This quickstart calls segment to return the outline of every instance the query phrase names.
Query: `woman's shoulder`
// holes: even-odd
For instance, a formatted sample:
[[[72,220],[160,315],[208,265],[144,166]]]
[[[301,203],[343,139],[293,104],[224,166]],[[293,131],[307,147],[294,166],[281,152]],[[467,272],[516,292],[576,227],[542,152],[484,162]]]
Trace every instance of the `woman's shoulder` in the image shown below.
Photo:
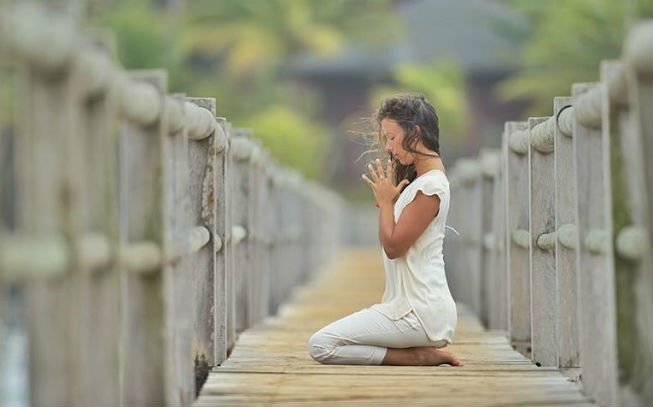
[[[412,201],[415,197],[418,191],[421,191],[425,194],[430,196],[437,194],[441,199],[443,194],[448,194],[449,184],[445,173],[440,170],[432,170],[418,177],[405,187],[400,196],[400,202],[406,204]]]
[[[418,177],[412,182],[408,185],[417,188],[426,185],[437,185],[448,186],[449,182],[447,176],[445,172],[439,169],[435,169],[430,171],[429,171]]]

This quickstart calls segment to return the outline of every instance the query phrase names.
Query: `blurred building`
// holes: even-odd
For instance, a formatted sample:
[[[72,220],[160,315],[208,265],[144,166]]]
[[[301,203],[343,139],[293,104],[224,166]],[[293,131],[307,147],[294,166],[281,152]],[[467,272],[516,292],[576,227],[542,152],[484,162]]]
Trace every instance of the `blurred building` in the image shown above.
[[[456,60],[466,72],[469,119],[468,137],[462,149],[446,155],[445,161],[450,162],[461,154],[475,154],[480,147],[499,146],[504,121],[524,117],[525,103],[504,103],[498,100],[494,92],[495,85],[515,69],[518,55],[518,47],[516,42],[498,34],[497,26],[508,20],[519,24],[522,18],[506,6],[491,0],[403,0],[395,3],[396,12],[405,28],[405,36],[383,49],[375,49],[356,44],[348,45],[338,56],[327,58],[307,54],[296,61],[293,74],[304,84],[318,91],[324,96],[323,119],[333,126],[333,157],[339,157],[341,161],[332,169],[331,180],[338,184],[358,185],[362,166],[353,162],[366,147],[352,141],[347,131],[355,119],[369,116],[368,104],[370,91],[374,86],[391,81],[393,67],[402,62],[429,62],[436,58],[444,58]],[[446,153],[446,135],[443,135],[442,146]]]

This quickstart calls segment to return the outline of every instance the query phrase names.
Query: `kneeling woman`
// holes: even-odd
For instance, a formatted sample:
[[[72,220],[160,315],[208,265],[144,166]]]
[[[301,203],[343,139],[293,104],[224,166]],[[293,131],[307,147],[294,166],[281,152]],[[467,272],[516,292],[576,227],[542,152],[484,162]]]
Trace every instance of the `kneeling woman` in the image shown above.
[[[453,355],[440,349],[451,343],[457,323],[456,305],[450,293],[446,279],[442,249],[447,215],[450,204],[449,185],[439,151],[439,133],[438,118],[434,108],[423,96],[405,95],[384,100],[376,115],[376,121],[379,128],[379,141],[391,158],[384,169],[380,159],[369,165],[369,175],[363,175],[363,179],[369,184],[379,207],[379,235],[383,250],[386,284],[383,301],[332,323],[313,334],[309,341],[309,353],[317,361],[325,364],[394,365],[441,365],[462,366],[462,362]]]

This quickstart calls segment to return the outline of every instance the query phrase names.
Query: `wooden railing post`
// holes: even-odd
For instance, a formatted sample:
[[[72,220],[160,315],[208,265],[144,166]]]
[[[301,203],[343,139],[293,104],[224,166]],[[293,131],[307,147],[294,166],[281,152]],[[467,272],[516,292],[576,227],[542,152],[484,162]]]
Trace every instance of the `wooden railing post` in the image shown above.
[[[252,161],[252,170],[251,186],[253,200],[251,210],[254,221],[252,254],[254,261],[249,285],[250,309],[248,318],[251,326],[264,318],[268,314],[269,292],[267,285],[269,280],[271,253],[270,226],[269,219],[272,202],[270,201],[269,184],[266,167],[269,163],[269,154],[259,143],[254,142],[253,147],[256,154]]]
[[[188,218],[191,226],[204,226],[211,234],[211,241],[189,258],[187,274],[180,277],[191,280],[193,286],[188,300],[192,305],[192,326],[191,349],[196,391],[208,375],[209,369],[222,361],[216,361],[216,339],[215,312],[216,298],[215,294],[216,274],[224,272],[224,268],[218,264],[217,257],[223,243],[222,235],[218,233],[218,208],[223,208],[217,196],[217,175],[220,170],[218,163],[223,161],[224,148],[220,139],[224,133],[218,134],[213,133],[206,138],[188,140],[187,174],[188,178]],[[180,101],[185,108],[187,102],[208,110],[215,117],[215,98],[181,98]]]
[[[570,115],[573,98],[567,97],[555,97],[553,115],[556,119],[556,125],[554,129],[554,146],[555,150],[554,159],[555,195],[555,226],[557,242],[555,248],[555,267],[557,274],[558,340],[558,366],[562,368],[576,368],[580,366],[579,344],[578,293],[578,270],[577,266],[578,246],[576,207],[576,178],[573,154],[573,127],[566,124],[570,122],[565,115]]]
[[[612,194],[616,251],[615,263],[617,282],[617,308],[630,311],[619,312],[618,329],[620,369],[624,372],[630,389],[638,394],[643,405],[653,404],[653,304],[653,159],[653,125],[651,121],[653,114],[653,67],[650,60],[650,46],[641,40],[650,39],[651,27],[647,28],[644,23],[634,28],[625,46],[626,56],[623,66],[627,108],[618,104],[611,118],[615,120],[612,125],[618,139],[612,142],[613,179],[617,185],[624,185],[622,189],[613,189]],[[637,44],[645,47],[638,49]]]
[[[166,380],[169,376],[164,361],[168,350],[165,338],[164,267],[159,265],[143,274],[123,269],[123,292],[122,301],[123,332],[121,344],[122,353],[124,405],[165,405]],[[120,143],[120,181],[121,244],[125,246],[149,241],[154,247],[163,248],[166,234],[166,227],[164,207],[164,186],[168,181],[167,174],[163,169],[164,144],[169,136],[165,121],[158,114],[148,123],[136,123],[126,122],[123,126]],[[165,90],[165,73],[161,71],[132,72],[129,79],[150,84],[158,90],[161,107]],[[159,249],[159,258],[164,258],[163,250]]]
[[[231,133],[231,125],[223,118],[218,118],[218,123],[226,138],[226,146],[219,155],[215,142],[209,145],[209,155],[215,164],[211,170],[208,166],[204,187],[212,182],[216,185],[213,190],[209,189],[203,192],[203,210],[210,211],[215,214],[215,230],[214,234],[216,242],[215,253],[215,268],[208,273],[213,273],[213,317],[214,365],[219,365],[226,359],[232,338],[229,327],[229,299],[230,281],[228,272],[229,268],[230,255],[228,251],[228,240],[230,236],[231,219],[229,201],[227,197],[228,192],[229,148]],[[222,242],[218,248],[217,241],[218,236]],[[213,171],[213,175],[209,178],[209,171]]]
[[[507,122],[505,126],[504,144],[508,158],[506,175],[507,211],[507,247],[508,273],[510,280],[510,292],[509,323],[511,338],[514,347],[523,354],[529,354],[531,349],[530,261],[529,257],[530,243],[530,232],[528,199],[529,189],[529,153],[528,122]]]
[[[503,201],[504,195],[502,191],[503,187],[502,183],[501,150],[485,149],[481,151],[480,160],[482,169],[484,189],[483,193],[485,204],[485,228],[483,236],[483,252],[486,271],[483,284],[486,313],[486,327],[490,329],[500,329],[507,330],[507,323],[501,317],[506,313],[507,301],[507,276],[505,272],[505,263],[502,255],[505,244],[502,240],[505,235],[503,228],[505,205]]]
[[[606,120],[605,85],[599,84],[573,84],[572,95],[576,97],[573,143],[577,178],[577,210],[579,245],[579,275],[580,355],[584,388],[587,394],[607,405],[615,405],[617,401],[616,313],[615,302],[614,267],[612,259],[612,230],[611,219],[605,215],[612,211],[606,196],[610,193],[609,154],[609,130],[602,121]],[[589,92],[599,93],[598,99],[601,107],[599,111],[581,109],[581,95],[590,96]],[[602,128],[606,133],[602,139]]]
[[[254,176],[252,145],[250,131],[246,129],[233,129],[231,143],[231,155],[232,165],[230,175],[230,180],[232,187],[228,198],[232,204],[233,224],[232,228],[235,292],[235,329],[238,334],[251,325],[250,314],[251,287],[254,282],[253,278],[255,259],[252,249],[256,236],[256,218],[251,209],[256,204],[257,194],[250,181]]]
[[[80,325],[76,333],[84,338],[83,346],[79,350],[81,361],[79,368],[83,377],[79,387],[83,392],[81,404],[90,404],[107,407],[119,405],[120,401],[120,303],[120,274],[115,260],[118,249],[120,228],[119,221],[118,135],[115,125],[118,111],[117,90],[106,80],[84,98],[84,112],[82,119],[80,146],[85,163],[83,176],[85,199],[83,212],[76,216],[82,216],[84,234],[95,238],[106,236],[107,262],[98,267],[89,270],[80,281],[80,307],[77,311]],[[107,50],[96,48],[106,62],[110,60]],[[96,383],[104,383],[100,389]]]
[[[553,136],[554,119],[547,117],[529,119],[529,135],[530,141],[529,156],[530,174],[529,191],[530,218],[531,312],[531,324],[532,360],[539,366],[558,367],[557,334],[558,311],[557,306],[557,273],[555,267],[555,203],[554,161],[555,150]]]
[[[476,159],[464,159],[459,162],[457,170],[461,180],[461,210],[465,214],[460,225],[461,243],[461,267],[465,271],[464,290],[461,299],[473,309],[476,313],[480,315],[481,303],[481,266],[482,210],[480,173],[480,165]]]
[[[73,319],[76,306],[86,306],[78,296],[81,275],[84,271],[81,266],[79,249],[83,220],[74,216],[84,204],[86,186],[80,176],[85,167],[81,130],[82,88],[72,70],[64,68],[56,81],[45,73],[32,66],[25,66],[23,77],[25,90],[19,137],[17,137],[18,215],[17,227],[25,237],[37,240],[55,239],[72,256],[63,258],[64,271],[55,276],[37,277],[25,285],[25,314],[29,339],[30,403],[42,406],[73,405],[84,401],[84,390],[78,387],[82,379],[77,352],[86,338],[73,334],[79,332],[81,321]],[[51,380],[54,375],[59,381]]]
[[[493,200],[494,185],[496,181],[496,153],[493,149],[481,149],[479,154],[480,176],[478,181],[480,184],[481,225],[480,238],[481,264],[479,280],[480,288],[480,318],[485,327],[489,327],[497,299],[496,293],[497,271],[494,267],[493,257],[495,252],[495,239],[493,234],[494,198]]]
[[[164,275],[165,330],[167,351],[165,363],[167,372],[166,385],[166,399],[169,404],[189,405],[194,395],[194,371],[193,360],[188,356],[192,354],[193,319],[194,315],[192,307],[193,279],[190,258],[186,255],[172,262],[165,262]],[[179,95],[164,99],[162,120],[167,133],[163,150],[162,170],[168,182],[163,188],[164,222],[166,252],[173,250],[175,244],[183,242],[191,231],[190,204],[188,193],[189,188],[188,135],[185,126],[172,126],[168,105],[174,103],[177,107],[183,96]]]
[[[446,263],[445,271],[450,291],[453,297],[456,302],[462,302],[464,297],[463,294],[464,286],[462,283],[464,270],[462,266],[462,240],[460,235],[459,235],[463,217],[461,211],[453,205],[451,205],[447,223],[455,229],[459,234],[452,236],[453,231],[445,231],[445,237],[443,249],[443,253]],[[455,162],[449,170],[448,175],[450,184],[451,202],[459,202],[461,192],[460,179],[457,162]]]

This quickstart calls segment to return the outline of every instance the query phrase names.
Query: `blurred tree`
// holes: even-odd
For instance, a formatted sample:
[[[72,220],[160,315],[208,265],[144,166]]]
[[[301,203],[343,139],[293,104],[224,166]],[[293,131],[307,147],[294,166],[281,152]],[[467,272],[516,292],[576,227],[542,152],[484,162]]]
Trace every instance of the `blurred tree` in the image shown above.
[[[89,0],[91,7],[105,25],[109,25],[116,33],[120,60],[128,68],[166,67],[170,76],[170,91],[184,91],[189,95],[217,97],[218,115],[227,117],[235,126],[253,128],[255,137],[260,137],[282,164],[294,165],[306,175],[319,176],[322,163],[320,159],[327,136],[325,128],[315,121],[315,114],[320,102],[319,97],[289,80],[285,75],[293,58],[304,51],[324,55],[336,53],[348,41],[360,39],[381,45],[398,32],[398,21],[391,11],[391,0],[332,0],[328,1],[306,0],[196,0],[182,5],[175,1],[173,13],[164,1],[144,0],[118,1],[111,5],[101,0]],[[300,155],[311,159],[299,159]]]
[[[314,164],[324,162],[326,138],[316,136],[326,134],[326,129],[316,122],[310,120],[285,106],[279,105],[274,105],[257,113],[250,118],[249,123],[256,131],[255,135],[269,148],[273,156],[280,162],[302,171],[304,175],[313,178],[318,178],[321,167]]]
[[[260,137],[280,162],[295,166],[306,175],[318,177],[322,174],[323,156],[328,139],[326,128],[315,119],[321,101],[319,96],[291,80],[286,73],[294,57],[302,53],[325,55],[336,54],[348,41],[359,40],[374,44],[383,44],[399,31],[398,21],[391,13],[390,0],[340,0],[326,1],[304,0],[225,0],[218,4],[208,0],[192,2],[189,8],[184,39],[184,48],[189,55],[190,66],[188,87],[195,93],[208,92],[217,97],[218,112],[238,125],[253,128],[255,137]]]
[[[398,65],[393,71],[394,84],[376,87],[371,93],[370,104],[372,108],[376,109],[383,98],[400,93],[413,92],[422,94],[434,104],[440,120],[440,135],[446,135],[447,143],[454,148],[464,139],[467,120],[467,111],[465,91],[465,75],[460,64],[453,60],[445,60],[440,59],[427,63],[407,63]]]
[[[93,19],[98,25],[111,27],[113,31],[117,45],[117,56],[120,63],[128,69],[165,68],[168,74],[169,87],[172,91],[180,88],[184,59],[184,55],[180,39],[183,29],[177,24],[172,24],[174,18],[162,10],[152,6],[149,1],[140,0],[117,2],[113,7],[94,5],[96,14]]]
[[[650,18],[653,13],[653,2],[649,0],[631,0],[625,1],[603,0],[576,0],[535,2],[527,0],[501,0],[522,12],[531,23],[524,25],[503,25],[498,31],[510,36],[521,38],[523,45],[520,56],[521,68],[517,73],[501,83],[498,89],[499,95],[504,99],[525,98],[533,101],[530,115],[541,116],[551,113],[553,96],[569,94],[571,83],[598,80],[600,60],[617,58],[621,55],[624,38],[631,23],[638,18]]]
[[[239,77],[246,77],[255,72],[277,67],[299,52],[308,51],[322,55],[336,54],[347,41],[364,39],[368,42],[382,43],[397,33],[398,26],[390,13],[389,0],[336,0],[326,1],[304,0],[226,0],[216,3],[210,0],[200,0],[192,3],[188,11],[188,28],[184,43],[191,53],[206,55],[219,55],[227,72]]]

